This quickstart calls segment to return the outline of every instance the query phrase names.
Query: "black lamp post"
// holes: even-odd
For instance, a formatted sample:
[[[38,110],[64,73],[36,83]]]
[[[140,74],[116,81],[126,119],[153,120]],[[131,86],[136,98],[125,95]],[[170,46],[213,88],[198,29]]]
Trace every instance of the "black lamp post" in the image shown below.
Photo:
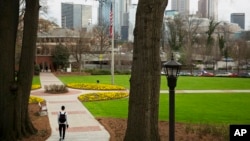
[[[164,70],[165,73],[167,78],[169,90],[169,141],[174,141],[175,139],[175,89],[178,75],[180,71],[181,65],[180,63],[174,60],[173,53],[171,59],[171,60],[166,62],[163,64]]]

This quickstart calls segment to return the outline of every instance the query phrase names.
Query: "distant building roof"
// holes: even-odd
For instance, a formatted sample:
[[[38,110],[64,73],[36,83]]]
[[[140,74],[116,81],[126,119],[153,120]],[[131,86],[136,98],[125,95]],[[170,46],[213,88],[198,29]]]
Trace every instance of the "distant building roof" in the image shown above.
[[[64,28],[56,28],[52,30],[51,30],[48,32],[38,32],[38,37],[79,37],[79,32]]]

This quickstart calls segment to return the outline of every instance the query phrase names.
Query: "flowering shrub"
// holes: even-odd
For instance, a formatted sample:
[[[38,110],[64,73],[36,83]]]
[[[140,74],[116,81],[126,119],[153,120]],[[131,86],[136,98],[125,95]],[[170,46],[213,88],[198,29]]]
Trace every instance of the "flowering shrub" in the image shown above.
[[[36,103],[40,102],[41,103],[45,101],[43,98],[38,97],[34,96],[30,96],[29,99],[29,103],[31,104],[32,103]]]
[[[41,86],[39,85],[32,85],[31,90],[33,90],[41,88]]]
[[[97,92],[95,93],[83,94],[78,97],[78,99],[82,102],[96,101],[105,100],[109,100],[118,99],[126,97],[128,97],[129,94],[126,92]]]
[[[53,84],[51,85],[46,85],[44,86],[45,90],[45,93],[52,93],[53,94],[64,93],[68,92],[68,90],[66,86],[65,85],[61,85]]]
[[[105,84],[89,83],[70,83],[66,85],[67,87],[80,89],[89,90],[125,90],[125,88],[121,86],[113,85]]]

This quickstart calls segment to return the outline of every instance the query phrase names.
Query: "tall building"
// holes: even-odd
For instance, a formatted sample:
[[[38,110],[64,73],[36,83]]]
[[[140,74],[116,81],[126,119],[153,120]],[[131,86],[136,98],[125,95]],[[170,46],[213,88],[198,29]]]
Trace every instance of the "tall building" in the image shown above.
[[[61,3],[61,23],[62,27],[66,28],[73,29],[87,28],[87,26],[91,24],[92,18],[92,6],[88,5],[75,4],[71,3]]]
[[[128,32],[129,26],[128,28],[129,24],[129,0],[120,0],[120,11],[119,9],[120,17],[121,17],[120,20],[120,25],[121,29],[120,34],[120,39],[123,40],[128,40]]]
[[[111,2],[112,4],[112,9],[113,7],[112,15],[112,19],[114,22],[115,38],[126,40],[128,39],[128,26],[129,4],[129,0],[115,0],[113,4],[112,1],[113,0],[97,0],[99,1],[98,16],[98,24],[101,25],[111,25],[110,20]]]
[[[189,0],[172,0],[171,6],[172,8],[172,10],[176,10],[177,11],[181,14],[185,14],[190,12],[190,4]]]
[[[231,16],[231,23],[236,23],[243,29],[245,29],[245,13],[232,13]]]
[[[216,21],[218,21],[218,0],[199,0],[198,3],[198,14],[203,18],[211,18],[215,20]]]

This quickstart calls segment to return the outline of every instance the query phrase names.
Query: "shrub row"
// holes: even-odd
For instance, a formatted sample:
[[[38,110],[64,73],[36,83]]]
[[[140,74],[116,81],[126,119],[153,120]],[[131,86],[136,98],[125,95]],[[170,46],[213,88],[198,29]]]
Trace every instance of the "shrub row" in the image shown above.
[[[93,75],[110,75],[111,74],[110,70],[106,70],[96,69],[86,69],[85,72],[90,74]],[[120,75],[127,75],[131,73],[130,71],[121,71],[115,70],[115,72],[113,73]]]
[[[128,97],[129,94],[126,92],[97,92],[95,93],[83,94],[78,97],[78,99],[82,102],[98,101],[105,100],[110,100],[123,98]]]
[[[33,90],[41,88],[41,86],[39,85],[32,85],[31,90]]]
[[[29,104],[35,103],[39,103],[40,102],[41,103],[45,101],[43,98],[38,97],[34,96],[30,96],[29,99]]]

